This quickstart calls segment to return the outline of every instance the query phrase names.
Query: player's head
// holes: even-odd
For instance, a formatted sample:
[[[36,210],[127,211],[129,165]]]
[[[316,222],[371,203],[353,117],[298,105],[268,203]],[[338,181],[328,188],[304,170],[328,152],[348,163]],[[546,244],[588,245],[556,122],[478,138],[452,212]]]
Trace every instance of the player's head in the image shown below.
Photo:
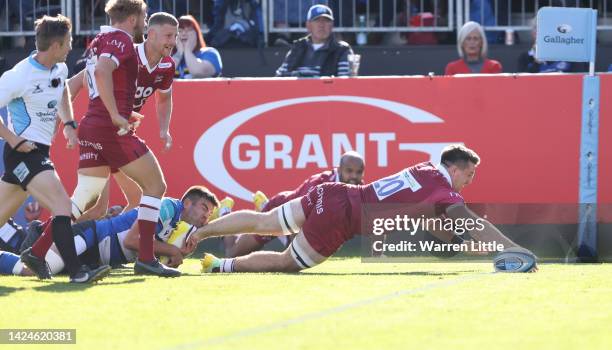
[[[199,227],[205,225],[212,212],[213,209],[219,205],[219,202],[216,196],[204,186],[192,186],[186,191],[181,200],[183,204],[184,209],[181,215],[181,219],[192,225]]]
[[[307,17],[306,26],[311,36],[312,43],[325,43],[332,34],[334,17],[332,11],[327,5],[318,4],[313,6],[308,10]]]
[[[449,145],[443,149],[441,156],[441,164],[445,166],[451,178],[453,189],[458,192],[462,190],[463,187],[471,183],[475,174],[476,167],[480,162],[479,156],[472,150],[462,145]]]
[[[178,20],[171,14],[164,12],[159,12],[152,14],[148,21],[147,40],[148,45],[154,50],[161,53],[165,57],[171,55],[176,43],[178,27]]]
[[[62,62],[66,61],[67,56],[72,47],[72,40],[71,31],[72,27],[70,19],[60,14],[54,17],[46,15],[35,21],[35,25],[36,47],[39,52],[47,52],[53,57],[55,62]]]
[[[147,8],[146,3],[142,0],[109,0],[105,7],[105,12],[109,17],[112,25],[125,25],[134,37],[134,42],[142,42],[146,25],[147,13]]]
[[[340,182],[351,184],[361,184],[364,175],[365,167],[365,163],[363,157],[357,152],[353,151],[349,151],[342,155],[338,169],[339,179]]]
[[[190,36],[194,36],[196,43],[193,52],[196,52],[203,48],[207,47],[201,31],[200,26],[197,20],[191,15],[184,15],[179,18],[179,25],[178,40],[186,42]]]

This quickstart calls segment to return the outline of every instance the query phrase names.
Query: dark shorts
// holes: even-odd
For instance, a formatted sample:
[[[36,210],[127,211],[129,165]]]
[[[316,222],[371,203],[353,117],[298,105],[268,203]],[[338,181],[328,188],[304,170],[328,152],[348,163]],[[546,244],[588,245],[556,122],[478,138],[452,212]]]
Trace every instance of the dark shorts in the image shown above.
[[[347,193],[347,188],[343,184],[333,183],[324,183],[313,188],[306,196],[302,197],[301,202],[306,219],[302,227],[302,231],[306,240],[313,249],[319,254],[324,257],[329,257],[334,253],[348,240],[355,234],[351,231],[351,205]]]
[[[50,147],[42,144],[36,143],[37,149],[27,153],[20,152],[13,150],[9,144],[5,142],[3,158],[4,160],[5,171],[2,177],[2,181],[19,186],[25,191],[27,186],[36,175],[44,171],[51,170],[55,170],[54,166],[49,157],[49,151]]]
[[[78,130],[80,159],[78,169],[102,166],[108,166],[114,169],[118,169],[141,157],[150,151],[143,140],[136,136],[131,132],[122,136],[117,135],[117,128],[99,127],[81,125]]]

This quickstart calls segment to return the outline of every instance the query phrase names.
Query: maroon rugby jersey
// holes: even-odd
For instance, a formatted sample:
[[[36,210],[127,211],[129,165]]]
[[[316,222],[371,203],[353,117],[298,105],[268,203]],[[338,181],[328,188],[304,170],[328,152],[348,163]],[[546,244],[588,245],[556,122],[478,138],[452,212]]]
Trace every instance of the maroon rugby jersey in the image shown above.
[[[86,72],[90,99],[88,109],[82,123],[100,127],[113,127],[110,115],[99,96],[94,74],[96,63],[100,57],[107,57],[113,60],[117,66],[112,75],[113,83],[113,91],[118,111],[121,116],[128,119],[133,109],[138,71],[138,61],[131,35],[124,31],[108,26],[102,26],[101,31],[89,45],[87,56]]]
[[[334,169],[313,175],[303,182],[299,187],[292,191],[288,191],[282,192],[269,199],[269,200],[263,209],[264,212],[275,208],[287,202],[299,197],[306,195],[310,189],[320,184],[332,182],[339,182],[339,175],[336,168]]]
[[[392,217],[398,214],[410,214],[419,216],[422,214],[428,217],[434,214],[438,215],[443,214],[448,207],[455,204],[465,204],[462,196],[452,188],[450,176],[441,165],[440,169],[430,162],[424,162],[405,169],[395,174],[378,180],[364,186],[349,186],[347,193],[352,206],[351,227],[356,228],[361,226],[361,213],[365,214],[369,220],[373,217]]]
[[[171,91],[174,76],[175,66],[173,59],[170,57],[162,57],[160,61],[153,66],[147,60],[145,53],[145,43],[135,45],[138,61],[138,73],[137,84],[133,108],[137,113],[144,106],[146,99],[159,89],[163,93]]]

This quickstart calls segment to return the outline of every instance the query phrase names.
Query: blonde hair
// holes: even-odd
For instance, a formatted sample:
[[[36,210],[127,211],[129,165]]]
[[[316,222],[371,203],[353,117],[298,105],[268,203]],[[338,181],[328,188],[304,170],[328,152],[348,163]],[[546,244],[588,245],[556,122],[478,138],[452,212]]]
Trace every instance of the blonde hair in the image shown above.
[[[464,56],[463,48],[463,44],[467,37],[472,31],[477,30],[481,36],[482,42],[482,46],[480,54],[480,58],[486,58],[488,51],[488,46],[486,38],[484,31],[482,27],[479,23],[473,21],[469,21],[462,26],[458,33],[457,46],[459,57],[463,58]]]

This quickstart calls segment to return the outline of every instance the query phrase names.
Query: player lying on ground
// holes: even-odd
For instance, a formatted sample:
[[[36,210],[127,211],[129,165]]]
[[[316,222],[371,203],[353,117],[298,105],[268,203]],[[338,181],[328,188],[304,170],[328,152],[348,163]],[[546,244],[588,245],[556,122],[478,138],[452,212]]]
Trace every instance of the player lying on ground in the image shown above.
[[[268,200],[262,192],[257,191],[254,197],[255,211],[268,212],[277,207],[292,200],[306,195],[311,189],[320,184],[325,183],[344,183],[356,185],[362,184],[365,168],[365,163],[362,156],[358,152],[351,151],[343,154],[340,160],[339,167],[317,174],[313,175],[302,183],[299,187],[292,191],[287,191],[281,192]],[[263,235],[241,234],[243,235],[229,236],[224,237],[225,253],[225,257],[230,258],[245,255],[258,250],[262,249],[264,245],[276,238],[275,236]],[[286,248],[294,237],[291,235],[277,237]]]
[[[453,219],[480,219],[483,223],[483,230],[469,232],[471,237],[478,241],[502,243],[505,248],[518,246],[490,223],[480,218],[466,207],[460,192],[465,186],[471,183],[480,160],[475,152],[461,145],[453,145],[445,148],[441,156],[441,164],[435,165],[429,162],[417,164],[398,173],[363,186],[329,183],[318,185],[305,196],[291,201],[267,213],[259,213],[252,211],[238,211],[220,218],[197,230],[190,238],[194,243],[206,238],[246,232],[269,234],[298,234],[284,252],[271,252],[261,251],[237,258],[220,259],[206,253],[202,261],[202,271],[209,272],[293,272],[319,265],[356,234],[362,233],[362,210],[367,217],[373,217],[381,207],[392,208],[384,212],[385,217],[393,217],[411,211],[412,218],[427,214],[428,218],[443,215]],[[422,205],[432,211],[413,212]]]
[[[72,226],[75,233],[74,239],[77,252],[83,261],[89,265],[109,265],[113,267],[118,267],[126,263],[134,262],[137,257],[139,236],[137,221],[137,209],[133,209],[127,212],[111,218],[106,219],[85,221]],[[188,231],[191,225],[198,228],[203,226],[207,221],[212,211],[218,204],[215,195],[205,188],[200,186],[194,186],[187,190],[181,200],[167,197],[163,198],[159,219],[156,229],[156,239],[154,243],[155,255],[169,257],[168,265],[174,267],[181,265],[184,257],[192,253],[196,246],[185,241],[180,248],[169,243],[169,239],[177,229]],[[26,274],[30,271],[23,270],[17,261],[7,251],[0,260],[0,274]],[[52,275],[63,271],[64,263],[53,245],[45,257]],[[188,225],[177,225],[184,222]]]

